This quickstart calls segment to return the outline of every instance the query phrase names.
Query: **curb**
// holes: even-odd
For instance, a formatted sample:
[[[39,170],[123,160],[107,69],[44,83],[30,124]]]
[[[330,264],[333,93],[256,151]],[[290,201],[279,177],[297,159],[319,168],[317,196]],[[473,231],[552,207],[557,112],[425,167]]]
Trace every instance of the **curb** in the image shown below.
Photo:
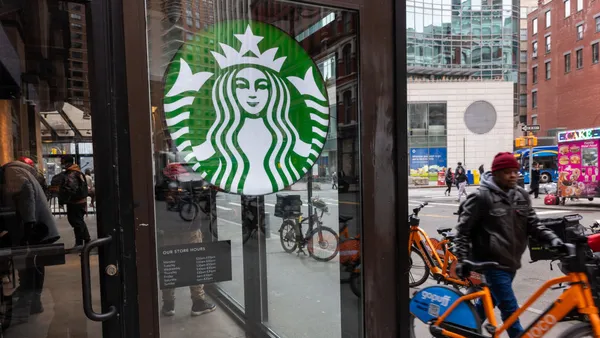
[[[542,205],[540,206],[532,206],[536,209],[558,210],[564,211],[583,212],[600,212],[600,208],[593,207],[591,208],[579,207],[575,207],[555,206]]]

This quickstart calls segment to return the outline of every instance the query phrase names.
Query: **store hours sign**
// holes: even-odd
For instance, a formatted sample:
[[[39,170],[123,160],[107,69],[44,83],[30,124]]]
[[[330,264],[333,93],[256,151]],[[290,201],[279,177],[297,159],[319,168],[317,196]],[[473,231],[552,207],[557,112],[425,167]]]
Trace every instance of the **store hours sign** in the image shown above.
[[[183,44],[168,67],[164,80],[164,109],[168,128],[179,152],[188,152],[184,159],[210,183],[228,192],[249,195],[263,195],[279,191],[301,179],[315,163],[325,145],[329,124],[329,109],[326,86],[317,66],[296,40],[274,26],[259,22],[242,20],[222,22],[196,34],[193,38]]]

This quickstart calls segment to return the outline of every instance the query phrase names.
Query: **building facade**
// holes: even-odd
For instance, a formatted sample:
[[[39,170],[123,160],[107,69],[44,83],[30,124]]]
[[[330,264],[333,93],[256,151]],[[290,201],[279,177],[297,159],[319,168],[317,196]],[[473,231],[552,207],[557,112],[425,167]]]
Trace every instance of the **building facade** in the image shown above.
[[[528,91],[527,84],[529,79],[527,75],[528,63],[528,49],[529,43],[528,39],[527,20],[528,14],[535,10],[537,7],[537,0],[522,0],[520,4],[520,43],[519,67],[518,90],[518,113],[515,117],[515,138],[523,135],[521,128],[522,126],[527,124],[527,101]]]
[[[512,150],[511,142],[514,126],[514,116],[518,114],[518,98],[517,93],[519,45],[518,33],[519,25],[519,4],[508,1],[422,1],[407,1],[407,67],[409,87],[409,146],[410,170],[412,176],[426,176],[446,167],[455,165],[457,161],[466,162],[468,169],[474,169],[491,161],[495,152]],[[480,147],[481,152],[470,156],[467,150],[473,141],[477,148],[484,143],[474,141],[488,138],[494,147]]]
[[[537,136],[555,140],[557,131],[594,127],[600,123],[600,115],[597,109],[597,104],[600,99],[600,66],[599,62],[600,30],[600,3],[595,1],[568,0],[566,1],[551,1],[540,5],[538,9],[528,15],[528,38],[530,49],[528,53],[528,123],[541,125],[541,129]]]

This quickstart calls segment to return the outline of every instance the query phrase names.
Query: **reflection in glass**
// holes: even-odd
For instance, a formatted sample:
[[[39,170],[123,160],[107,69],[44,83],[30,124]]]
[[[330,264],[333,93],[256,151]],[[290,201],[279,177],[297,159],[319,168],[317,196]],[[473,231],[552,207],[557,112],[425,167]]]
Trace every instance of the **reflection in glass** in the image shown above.
[[[457,68],[465,70],[465,74],[469,74],[483,78],[495,78],[500,75],[506,80],[513,81],[516,77],[516,54],[512,55],[513,42],[517,43],[516,36],[519,14],[518,7],[510,1],[495,0],[490,3],[479,0],[452,4],[450,0],[441,2],[437,1],[430,2],[421,0],[407,3],[407,42],[409,75],[426,78],[428,74],[420,74],[422,67],[442,68]],[[476,69],[488,69],[489,71],[477,72]],[[421,67],[413,69],[411,65]]]
[[[206,245],[226,242],[231,252],[231,280],[165,289],[161,298],[163,309],[160,324],[162,337],[194,337],[200,333],[207,338],[253,335],[252,330],[273,331],[283,337],[358,337],[362,336],[360,245],[361,224],[360,213],[360,159],[358,141],[360,126],[358,67],[358,16],[352,12],[271,0],[259,2],[250,8],[234,4],[230,11],[216,5],[222,1],[207,1],[191,7],[193,20],[200,12],[201,28],[185,27],[188,13],[169,13],[178,19],[168,24],[162,19],[170,14],[148,5],[148,32],[153,113],[156,184],[156,209],[158,249],[174,245]],[[226,28],[211,30],[212,25],[221,21],[248,18],[275,26],[292,37],[313,61],[324,81],[322,90],[328,97],[319,101],[318,112],[328,111],[330,123],[327,134],[323,131],[322,151],[300,181],[279,192],[261,197],[251,197],[229,194],[207,183],[212,176],[197,171],[189,156],[197,154],[182,145],[179,132],[170,128],[175,118],[167,109],[176,99],[163,103],[163,80],[167,67],[185,39],[190,42],[183,59],[197,75],[199,68],[217,75],[205,81],[223,82],[222,64],[210,52],[223,52],[218,47],[222,42],[238,50],[250,40],[224,36]],[[245,113],[245,123],[251,123],[269,107],[268,99],[276,88],[283,90],[282,99],[271,106],[288,102],[290,116],[299,113],[298,102],[304,104],[288,76],[277,82],[265,80],[274,76],[271,72],[253,72],[231,80],[231,92],[244,99],[239,105]],[[431,37],[441,33],[441,14],[434,25],[434,8],[416,9],[419,19],[407,12],[408,29],[415,32],[408,52],[421,62],[430,62],[441,54],[440,44],[423,44],[425,32]],[[227,97],[227,93],[193,88],[194,109],[187,113],[196,119],[187,132],[209,133],[216,112],[212,100],[217,97]],[[182,208],[173,203],[180,196],[197,196],[201,203],[188,203]],[[227,314],[231,310],[243,317],[248,325],[240,326]],[[314,131],[309,120],[295,129],[300,133],[305,129]],[[292,58],[284,47],[278,49],[276,56]],[[262,43],[259,49],[246,48],[248,54],[264,52]],[[222,112],[235,106],[222,99]],[[305,70],[296,81],[308,81]],[[192,147],[199,147],[197,139],[189,138]],[[188,318],[190,314],[207,314],[197,319]],[[224,159],[223,151],[213,149],[220,159]],[[303,159],[295,152],[290,162]],[[332,229],[319,232],[306,232],[310,229]],[[193,311],[196,305],[209,311]],[[218,15],[211,21],[209,13]],[[251,150],[244,150],[243,155],[251,154]],[[207,120],[198,119],[207,113]],[[234,144],[241,138],[232,137]],[[321,43],[327,36],[327,44]]]

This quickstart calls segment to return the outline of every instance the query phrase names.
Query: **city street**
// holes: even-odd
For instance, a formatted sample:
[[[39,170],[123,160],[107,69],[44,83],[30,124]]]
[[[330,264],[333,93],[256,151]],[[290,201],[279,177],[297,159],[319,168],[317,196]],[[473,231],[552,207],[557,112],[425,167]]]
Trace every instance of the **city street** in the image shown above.
[[[319,262],[307,256],[285,253],[280,243],[278,230],[282,219],[273,216],[276,199],[275,195],[265,196],[266,211],[269,215],[270,230],[267,240],[267,283],[269,307],[269,320],[267,324],[285,337],[342,337],[342,329],[345,336],[352,337],[358,330],[360,301],[351,292],[347,284],[340,285],[340,273],[338,257],[329,262]],[[218,226],[219,240],[232,240],[232,259],[233,281],[219,283],[240,305],[244,304],[240,202],[239,195],[218,195]],[[444,189],[435,188],[409,189],[409,205],[411,209],[426,201],[430,203],[421,213],[421,226],[431,237],[437,237],[436,228],[440,226],[455,226],[456,216],[452,214],[457,208],[456,196],[444,197]],[[530,263],[528,253],[523,256],[523,267],[518,273],[514,283],[517,297],[522,304],[545,281],[561,274],[556,266],[552,270],[548,261]],[[350,235],[356,234],[356,219],[359,208],[357,193],[342,194],[338,200],[338,191],[326,189],[314,192],[313,196],[320,196],[329,205],[329,213],[323,216],[324,225],[337,230],[337,214],[355,216],[351,223]],[[586,208],[582,211],[571,211],[578,206],[570,203],[565,207],[544,207],[541,198],[533,201],[540,218],[559,217],[572,213],[579,213],[584,217],[583,224],[590,225],[600,217],[600,209],[586,201]],[[522,321],[525,326],[546,309],[562,290],[549,291],[523,315]],[[176,213],[160,213],[158,213],[159,224],[182,222]],[[307,214],[307,190],[282,192],[286,194],[299,194],[304,202],[302,211]],[[570,324],[559,324],[548,337],[554,337]],[[427,337],[426,326],[419,324],[417,337]],[[188,288],[181,288],[177,292],[183,294],[177,298],[187,298],[189,294]],[[430,280],[423,286],[434,285],[434,281]]]

